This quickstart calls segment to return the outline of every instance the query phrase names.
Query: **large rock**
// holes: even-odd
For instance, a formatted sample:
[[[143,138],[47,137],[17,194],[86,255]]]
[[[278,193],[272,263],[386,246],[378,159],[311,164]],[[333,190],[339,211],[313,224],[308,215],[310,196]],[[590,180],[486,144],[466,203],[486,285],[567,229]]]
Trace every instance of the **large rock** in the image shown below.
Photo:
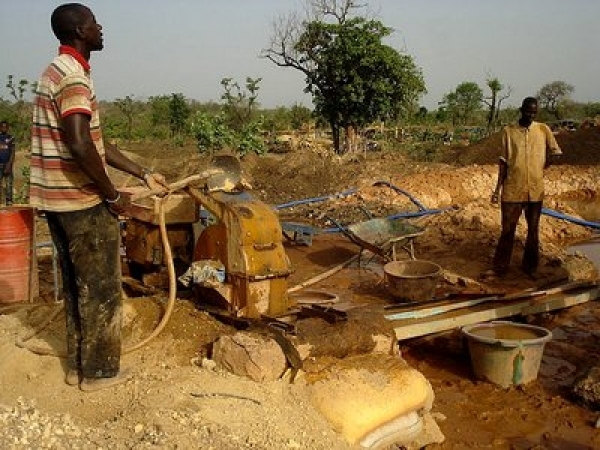
[[[581,376],[576,379],[573,384],[572,389],[573,394],[578,398],[586,405],[594,409],[600,409],[600,367],[595,366],[590,368]]]
[[[280,377],[287,367],[285,355],[275,340],[260,335],[243,332],[239,332],[232,336],[221,336],[215,343],[213,349],[213,359],[218,366],[236,375],[246,377],[258,382],[274,381]]]

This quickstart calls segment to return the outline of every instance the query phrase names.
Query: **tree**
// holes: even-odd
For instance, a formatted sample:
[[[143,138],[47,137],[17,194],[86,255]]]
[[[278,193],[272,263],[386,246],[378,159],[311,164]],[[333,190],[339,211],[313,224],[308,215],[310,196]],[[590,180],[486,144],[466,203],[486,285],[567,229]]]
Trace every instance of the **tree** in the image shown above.
[[[12,133],[19,141],[24,140],[28,140],[29,130],[31,126],[31,104],[27,101],[25,94],[35,88],[36,83],[31,83],[25,79],[20,79],[17,83],[14,76],[10,74],[7,77],[7,82],[5,86],[13,100],[12,102],[7,102],[8,109],[7,114],[3,112],[4,116],[3,119],[11,122],[11,129]]]
[[[501,109],[501,105],[503,101],[509,98],[512,91],[512,87],[508,87],[507,92],[501,94],[505,87],[496,77],[488,77],[486,84],[491,91],[491,95],[482,99],[488,105],[489,109],[487,121],[487,129],[488,133],[492,132],[496,127],[499,121],[499,114]]]
[[[242,155],[251,152],[261,154],[265,152],[266,146],[263,137],[264,128],[263,117],[255,118],[258,101],[258,94],[260,79],[253,79],[247,76],[245,89],[240,88],[239,84],[231,78],[225,78],[220,82],[225,91],[220,98],[225,101],[218,113],[202,112],[198,111],[193,118],[191,127],[198,143],[198,147],[201,152],[209,152],[226,147],[233,147]]]
[[[133,99],[133,96],[128,95],[123,99],[116,99],[115,103],[120,111],[122,112],[126,119],[127,126],[126,127],[126,133],[127,139],[132,139],[133,122],[133,118],[136,112],[136,110]]]
[[[305,125],[310,122],[312,118],[312,114],[311,110],[307,107],[297,103],[290,108],[289,115],[290,124],[292,128],[296,130],[301,129]]]
[[[416,107],[417,99],[426,92],[421,70],[415,66],[412,56],[400,53],[391,47],[383,44],[382,40],[392,34],[392,29],[385,27],[381,22],[360,17],[351,18],[351,11],[361,7],[353,0],[321,0],[312,2],[313,10],[303,22],[293,15],[276,23],[270,45],[261,55],[279,66],[293,68],[303,73],[306,81],[306,92],[312,94],[316,113],[325,119],[332,131],[335,152],[341,153],[340,131],[346,130],[347,148],[351,147],[358,128],[377,120],[395,119]]]
[[[589,118],[593,118],[597,116],[600,116],[600,103],[598,102],[593,102],[587,104],[583,106],[583,113],[585,116]]]
[[[476,112],[480,111],[482,100],[483,102],[483,93],[480,87],[474,82],[464,82],[459,84],[454,92],[446,94],[440,104],[444,107],[452,119],[453,125],[466,125],[472,120]]]
[[[255,79],[248,77],[246,79],[245,89],[241,88],[238,83],[231,78],[225,78],[221,80],[221,84],[224,88],[224,92],[220,98],[225,101],[224,108],[229,118],[230,126],[234,129],[239,131],[252,122],[257,104],[259,85],[261,78]]]
[[[553,116],[559,121],[562,117],[562,109],[567,101],[570,99],[570,95],[574,92],[574,86],[571,85],[563,81],[554,81],[545,85],[538,91],[537,96],[540,106],[547,112]]]
[[[191,130],[197,141],[198,148],[201,153],[207,152],[210,153],[232,144],[234,140],[233,133],[226,124],[226,118],[224,113],[216,114],[211,114],[207,112],[197,111],[193,117],[191,123]]]
[[[177,93],[172,93],[169,103],[169,113],[171,136],[174,137],[180,138],[185,130],[186,122],[190,114],[190,109],[183,94]]]
[[[169,105],[170,97],[165,95],[158,96],[152,96],[149,98],[150,112],[150,119],[153,126],[158,126],[168,124],[170,121]]]

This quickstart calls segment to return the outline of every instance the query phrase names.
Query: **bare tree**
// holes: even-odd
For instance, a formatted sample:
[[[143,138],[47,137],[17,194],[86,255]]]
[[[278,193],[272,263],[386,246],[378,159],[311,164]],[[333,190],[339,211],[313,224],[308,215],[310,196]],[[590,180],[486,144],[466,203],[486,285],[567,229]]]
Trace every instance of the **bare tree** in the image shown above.
[[[353,0],[308,0],[303,16],[296,12],[292,12],[287,15],[279,15],[272,24],[273,31],[268,48],[262,49],[261,56],[281,67],[291,67],[301,71],[308,77],[314,72],[314,59],[309,58],[296,46],[305,31],[305,24],[314,21],[323,21],[331,19],[341,25],[350,17],[351,11],[363,7]]]
[[[344,23],[350,17],[352,9],[358,9],[366,7],[366,4],[360,4],[353,0],[308,0],[309,9],[309,15],[316,19],[321,19],[324,17],[329,17],[334,19],[339,24]]]
[[[488,134],[494,131],[497,126],[502,102],[510,97],[512,90],[511,86],[507,87],[507,92],[503,93],[502,92],[505,88],[504,86],[497,77],[487,76],[486,85],[491,89],[491,96],[483,98],[483,102],[489,107],[487,122],[487,130]]]

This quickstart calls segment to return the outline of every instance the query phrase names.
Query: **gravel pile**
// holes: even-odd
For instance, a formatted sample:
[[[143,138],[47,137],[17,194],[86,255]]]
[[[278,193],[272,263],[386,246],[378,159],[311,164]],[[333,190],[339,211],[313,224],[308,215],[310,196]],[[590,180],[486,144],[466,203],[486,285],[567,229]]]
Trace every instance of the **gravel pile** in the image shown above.
[[[11,407],[0,405],[0,427],[3,431],[0,435],[0,448],[7,449],[30,449],[34,448],[45,449],[95,449],[99,447],[89,438],[94,435],[93,430],[82,428],[74,424],[69,415],[48,416],[41,413],[32,402],[20,399],[15,407]]]

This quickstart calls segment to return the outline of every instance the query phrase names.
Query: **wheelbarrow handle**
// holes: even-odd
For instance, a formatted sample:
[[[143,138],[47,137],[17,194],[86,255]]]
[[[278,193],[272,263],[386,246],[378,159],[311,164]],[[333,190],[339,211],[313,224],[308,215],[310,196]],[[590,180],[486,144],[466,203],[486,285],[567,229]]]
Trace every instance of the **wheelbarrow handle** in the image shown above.
[[[325,215],[324,218],[332,222],[340,231],[345,232],[346,232],[347,228],[342,225],[336,220],[333,218],[327,215]]]

